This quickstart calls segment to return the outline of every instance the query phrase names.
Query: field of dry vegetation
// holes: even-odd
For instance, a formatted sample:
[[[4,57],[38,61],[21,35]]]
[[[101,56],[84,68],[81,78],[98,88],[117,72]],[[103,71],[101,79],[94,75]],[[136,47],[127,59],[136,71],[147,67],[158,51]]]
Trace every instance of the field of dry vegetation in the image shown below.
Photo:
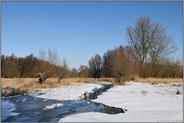
[[[58,78],[49,78],[44,82],[46,83],[41,84],[37,83],[38,79],[39,78],[1,78],[2,92],[1,90],[2,96],[8,96],[20,94],[25,93],[29,91],[35,90],[33,91],[38,91],[45,88],[50,88],[63,87],[76,84],[77,83],[82,83],[100,81],[111,81],[113,84],[115,81],[115,79],[111,78],[102,78],[98,79],[90,78],[81,78],[78,77],[74,78],[64,78],[59,81]],[[141,78],[135,77],[133,81],[138,82],[146,82],[154,84],[160,83],[183,82],[182,78]]]
[[[59,80],[57,79],[59,78],[49,78],[44,82],[46,83],[41,84],[37,83],[38,79],[39,78],[1,78],[2,91],[2,96],[8,96],[20,94],[25,93],[29,91],[35,90],[33,91],[39,91],[41,89],[50,88],[63,87],[76,84],[77,83],[93,82],[98,81],[114,81],[113,78],[102,78],[98,79],[90,78],[81,78],[77,77],[75,78],[66,78]]]

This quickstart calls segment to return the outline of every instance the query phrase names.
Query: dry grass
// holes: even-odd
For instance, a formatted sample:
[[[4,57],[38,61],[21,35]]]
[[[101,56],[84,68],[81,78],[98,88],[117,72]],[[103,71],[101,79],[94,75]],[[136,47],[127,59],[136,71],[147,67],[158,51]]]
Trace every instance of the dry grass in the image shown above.
[[[96,80],[101,81],[106,81],[111,82],[115,82],[115,78],[100,78]]]
[[[181,78],[139,78],[137,77],[133,79],[133,81],[138,82],[150,83],[154,84],[163,83],[167,84],[165,83],[179,83],[177,82],[182,83],[183,81],[183,79]]]
[[[2,90],[3,88],[5,93],[7,88],[7,90],[10,89],[17,90],[18,93],[25,92],[29,90],[33,90],[37,91],[46,88],[50,88],[63,87],[76,84],[77,83],[95,82],[96,81],[110,81],[114,83],[115,81],[115,79],[113,78],[102,78],[98,79],[90,78],[80,78],[76,77],[78,78],[64,78],[60,80],[57,78],[49,78],[44,82],[46,83],[41,84],[37,83],[38,78],[1,78],[1,80]],[[141,78],[135,77],[133,81],[138,82],[142,82],[155,84],[160,83],[182,82],[184,81],[180,78],[174,79],[176,78]],[[16,91],[13,91],[13,93],[16,93]]]
[[[8,88],[6,87],[17,88],[21,88],[32,87],[34,83],[35,81],[36,83],[36,79],[32,78],[12,78],[14,79],[10,78],[1,78],[1,82],[2,88]]]
[[[40,84],[36,83],[38,79],[38,78],[5,78],[1,78],[1,82],[2,88],[6,88],[9,87],[17,89],[17,88],[22,89],[36,89],[36,90],[44,88],[49,88],[62,87],[76,84],[77,83],[93,82],[96,81],[109,81],[113,82],[116,80],[113,78],[102,78],[98,79],[90,78],[81,78],[78,77],[74,78],[64,78],[59,81],[59,79],[57,78],[49,78],[44,82],[46,83]],[[157,83],[164,83],[183,82],[183,79],[181,78],[141,78],[135,77],[133,81],[138,82],[142,82]]]
[[[79,83],[89,81],[93,81],[96,79],[88,78],[67,78],[61,79],[59,82],[58,78],[49,78],[44,82],[46,83],[41,84],[37,83],[38,78],[12,78],[14,79],[10,78],[1,78],[1,80],[2,88],[6,88],[9,87],[13,88],[17,89],[15,88],[28,89],[35,89],[50,88],[66,86],[76,84],[74,83]]]
[[[57,78],[49,78],[44,82],[46,83],[41,84],[37,83],[38,78],[1,78],[2,91],[0,92],[4,93],[2,92],[6,93],[4,94],[1,95],[14,95],[12,93],[13,93],[17,94],[17,92],[24,92],[24,93],[30,90],[34,90],[36,91],[47,88],[51,88],[62,87],[76,84],[77,83],[92,82],[96,80],[92,78],[65,78],[60,80]],[[6,94],[7,93],[9,93],[11,94]],[[9,92],[13,92],[11,93]]]

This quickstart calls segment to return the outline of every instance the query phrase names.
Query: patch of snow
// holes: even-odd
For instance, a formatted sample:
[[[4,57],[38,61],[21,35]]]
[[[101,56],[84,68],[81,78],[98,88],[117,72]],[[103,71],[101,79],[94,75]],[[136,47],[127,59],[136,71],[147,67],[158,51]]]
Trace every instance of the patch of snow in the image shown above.
[[[135,82],[129,82],[125,84],[127,85],[121,86],[116,86],[112,88],[98,96],[98,98],[93,100],[95,102],[99,102],[107,105],[121,108],[129,110],[125,113],[121,113],[114,115],[107,114],[103,113],[92,112],[75,114],[73,115],[67,116],[59,120],[59,122],[77,122],[75,121],[82,122],[182,122],[183,110],[182,112],[183,100],[183,95],[177,95],[176,93],[177,89],[182,90],[182,86],[173,86],[169,84],[161,84],[153,85],[145,83]],[[146,94],[142,94],[145,93],[146,91]]]
[[[156,111],[147,111],[141,112],[137,110],[129,112],[112,115],[103,113],[93,112],[81,113],[68,116],[65,117],[59,120],[58,122],[93,122],[182,122],[182,115],[177,115],[175,114],[179,112],[168,111],[168,113],[165,112],[167,111],[161,111],[159,112],[155,110]],[[167,114],[174,115],[171,117],[167,116]]]
[[[5,120],[10,116],[16,116],[20,113],[13,112],[16,108],[15,104],[12,103],[8,101],[1,101],[1,106],[2,106],[1,110],[2,108],[1,113],[2,113],[1,116],[2,120],[1,118],[2,121]]]
[[[54,104],[45,106],[44,110],[53,109],[57,107],[62,107],[64,105],[61,103],[58,103]]]
[[[96,82],[94,83],[81,83],[71,86],[70,86],[63,88],[58,88],[46,89],[42,89],[41,92],[42,94],[40,95],[38,94],[32,95],[39,98],[49,99],[60,100],[74,100],[78,99],[83,98],[84,94],[85,93],[89,93],[93,91],[93,89],[95,89],[96,87],[96,89],[100,88],[104,86],[103,84],[112,84],[108,82]]]
[[[27,100],[28,99],[24,99],[22,100],[23,102]]]
[[[173,84],[158,84],[154,86],[156,87],[161,91],[163,95],[167,94],[171,95],[171,96],[176,94],[177,91],[183,92],[183,90],[182,86],[173,86]]]

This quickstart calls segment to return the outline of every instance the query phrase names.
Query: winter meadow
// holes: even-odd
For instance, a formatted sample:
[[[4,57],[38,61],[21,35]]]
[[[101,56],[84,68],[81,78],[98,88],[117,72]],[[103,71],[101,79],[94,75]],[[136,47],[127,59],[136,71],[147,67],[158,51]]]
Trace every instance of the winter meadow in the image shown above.
[[[8,2],[2,1],[2,32],[1,73],[1,122],[183,122],[183,78],[182,45],[182,2],[145,2],[127,2],[123,1],[115,2],[94,2],[96,1],[86,2],[66,2],[62,1],[48,2]]]

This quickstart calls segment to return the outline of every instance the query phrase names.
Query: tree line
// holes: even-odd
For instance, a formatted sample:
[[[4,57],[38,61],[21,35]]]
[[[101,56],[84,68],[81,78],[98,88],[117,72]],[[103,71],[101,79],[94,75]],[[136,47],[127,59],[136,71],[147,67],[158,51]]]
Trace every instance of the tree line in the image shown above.
[[[182,66],[180,61],[178,60],[174,60],[166,58],[158,62],[160,63],[155,63],[153,69],[153,64],[151,61],[144,63],[144,69],[143,67],[143,63],[141,62],[137,62],[137,58],[136,60],[130,55],[132,52],[130,47],[126,46],[127,47],[120,46],[112,50],[108,50],[102,57],[98,54],[93,57],[89,60],[89,70],[91,74],[91,76],[96,78],[103,77],[112,77],[117,78],[119,82],[127,79],[128,80],[132,79],[134,77],[143,77],[141,78],[150,77],[169,78],[182,78],[183,74],[183,66]],[[99,60],[99,59],[103,59],[104,60]]]
[[[174,60],[170,55],[176,51],[176,48],[173,41],[173,38],[167,34],[164,28],[161,24],[157,23],[153,23],[149,17],[140,17],[133,26],[129,26],[127,29],[128,45],[126,46],[119,46],[113,49],[106,52],[101,56],[97,54],[90,58],[87,66],[81,65],[79,69],[74,68],[70,70],[66,60],[61,60],[59,56],[56,51],[48,50],[48,52],[41,50],[39,51],[38,58],[31,54],[25,57],[16,57],[15,55],[7,56],[1,55],[1,77],[37,77],[38,72],[47,72],[48,76],[51,77],[92,77],[96,78],[105,77],[115,77],[120,82],[126,79],[130,79],[136,76],[141,77],[171,77],[177,78],[183,76],[183,67],[179,60]]]
[[[167,78],[170,77],[174,78],[178,78],[182,77],[183,73],[182,72],[182,66],[179,61],[175,61],[170,59],[165,59],[154,65],[154,70],[153,70],[151,61],[145,64],[145,66],[143,74],[141,70],[142,65],[138,62],[135,61],[131,55],[128,55],[131,53],[130,48],[131,47],[127,47],[119,46],[119,47],[112,49],[114,50],[108,50],[101,58],[101,56],[97,54],[92,57],[89,61],[88,66],[82,65],[77,70],[76,68],[70,69],[67,67],[67,63],[64,64],[66,65],[58,65],[52,64],[48,61],[40,59],[31,54],[25,57],[16,57],[13,53],[11,56],[7,56],[1,55],[1,76],[4,77],[8,78],[19,77],[38,77],[38,73],[41,72],[46,72],[49,77],[91,77],[95,78],[108,77],[113,77],[119,79],[118,81],[120,81],[121,77],[123,77],[123,79],[130,79],[135,76],[144,77],[163,77]]]
[[[113,77],[117,78],[119,82],[135,77],[133,76],[144,77],[174,77],[172,78],[182,77],[183,73],[183,67],[179,60],[174,60],[170,55],[176,51],[176,47],[173,40],[171,36],[167,34],[164,28],[161,24],[157,23],[153,23],[149,17],[140,17],[133,26],[130,26],[127,28],[128,46],[120,46],[112,50],[107,51],[102,57],[103,60],[101,60],[100,56],[98,55],[93,56],[89,62],[90,70],[94,73],[99,73],[100,75],[93,74],[94,77],[104,76],[105,77]]]
[[[1,55],[1,77],[13,78],[14,77],[34,77],[32,78],[38,77],[39,72],[43,73],[44,72],[50,77],[63,77],[67,76],[68,70],[68,69],[64,62],[63,65],[54,64],[49,61],[43,60],[44,59],[39,59],[32,54],[29,55],[25,57],[17,57],[13,54],[10,56]]]

